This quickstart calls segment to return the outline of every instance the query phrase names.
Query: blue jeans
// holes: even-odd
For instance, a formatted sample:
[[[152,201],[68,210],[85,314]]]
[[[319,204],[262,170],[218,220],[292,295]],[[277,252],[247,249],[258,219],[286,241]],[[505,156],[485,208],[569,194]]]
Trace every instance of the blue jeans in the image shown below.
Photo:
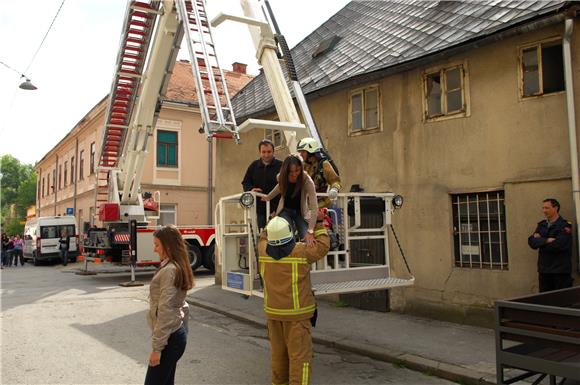
[[[161,353],[160,364],[154,367],[149,366],[146,374],[145,385],[173,385],[175,376],[176,366],[178,361],[184,353],[187,341],[187,332],[182,325],[178,330],[171,334],[165,347]]]
[[[308,229],[308,225],[304,218],[294,209],[284,208],[278,215],[283,218],[287,220],[290,224],[293,230],[298,232],[299,239],[301,240],[305,238]]]
[[[62,248],[60,251],[60,255],[62,262],[62,264],[66,266],[68,263],[68,250],[64,250]]]

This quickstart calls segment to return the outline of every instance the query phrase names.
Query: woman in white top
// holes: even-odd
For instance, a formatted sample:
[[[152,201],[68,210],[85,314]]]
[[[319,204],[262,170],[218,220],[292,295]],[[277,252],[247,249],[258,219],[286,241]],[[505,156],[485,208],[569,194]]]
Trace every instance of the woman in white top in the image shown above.
[[[185,350],[187,338],[188,305],[185,300],[187,291],[194,286],[194,277],[189,263],[186,244],[178,230],[173,226],[166,226],[154,233],[154,250],[160,257],[161,263],[150,284],[150,308],[148,314],[148,322],[152,332],[152,351],[149,358],[149,365],[145,380],[145,385],[173,385],[177,363]]]

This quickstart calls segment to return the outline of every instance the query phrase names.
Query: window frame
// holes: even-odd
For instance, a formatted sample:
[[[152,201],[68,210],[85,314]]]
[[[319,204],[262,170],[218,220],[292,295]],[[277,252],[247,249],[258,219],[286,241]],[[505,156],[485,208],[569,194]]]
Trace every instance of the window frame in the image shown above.
[[[64,172],[64,178],[63,176],[64,182],[64,187],[66,188],[68,184],[68,160],[64,162],[64,168],[63,166]]]
[[[84,180],[84,149],[79,151],[79,180]]]
[[[453,267],[458,268],[464,268],[477,270],[500,271],[509,271],[509,252],[507,240],[507,214],[505,189],[491,189],[484,191],[478,191],[454,193],[449,193],[451,213],[453,256]],[[466,205],[467,223],[462,221],[462,211],[460,205]],[[464,244],[461,237],[468,234],[468,244]],[[497,244],[499,255],[494,254],[493,244]],[[475,204],[476,212],[470,212],[470,204]],[[486,206],[486,211],[482,215],[480,203]],[[497,211],[490,210],[490,204],[496,204]],[[497,222],[497,229],[492,229],[492,222]],[[464,247],[468,247],[469,253],[463,253]],[[488,260],[484,261],[486,250],[488,254]],[[470,222],[474,215],[477,223]],[[477,237],[476,242],[472,244],[472,237]],[[475,195],[476,201],[469,201]],[[470,252],[477,247],[477,253]],[[494,242],[493,233],[497,234]],[[467,231],[462,230],[466,224]],[[461,197],[465,197],[465,201],[461,201]],[[475,231],[471,226],[475,225]],[[468,256],[467,261],[463,260]]]
[[[459,118],[468,117],[470,113],[469,83],[467,61],[451,63],[445,66],[440,66],[428,69],[424,71],[422,77],[423,122],[431,122]],[[462,108],[459,110],[450,112],[446,111],[448,107],[447,72],[455,69],[460,69],[461,95],[461,100]],[[441,81],[441,113],[433,116],[429,116],[429,105],[428,78],[435,74],[439,74]]]
[[[71,162],[70,165],[71,171],[70,169],[71,183],[72,184],[76,183],[76,173],[75,160],[75,156],[72,156],[70,162]]]
[[[42,186],[41,193],[43,199],[45,196],[45,176],[43,176],[42,179]]]
[[[159,205],[159,219],[157,220],[157,224],[160,225],[166,225],[162,223],[161,222],[161,217],[162,213],[173,213],[175,222],[174,225],[177,225],[177,217],[178,219],[177,212],[177,203],[164,203]],[[169,205],[173,206],[173,210],[171,210],[163,209],[162,206],[169,206]]]
[[[179,153],[180,131],[176,130],[163,128],[164,129],[157,129],[155,137],[155,164],[156,168],[161,169],[169,169],[174,170],[179,168],[180,161],[179,158]],[[175,160],[176,164],[174,165],[163,164],[159,164],[159,153],[158,149],[160,144],[166,145],[166,160],[168,159],[168,155],[167,146],[174,144],[171,143],[159,141],[159,133],[161,132],[174,133],[176,137],[175,150]]]
[[[382,132],[383,128],[382,94],[379,82],[365,86],[350,90],[348,94],[348,136],[356,136],[375,133]],[[377,125],[372,127],[366,127],[366,117],[367,105],[366,94],[375,90],[377,94],[376,102],[377,100]],[[361,95],[362,100],[361,103],[361,129],[353,129],[353,96]]]
[[[96,147],[96,143],[94,142],[93,141],[90,145],[90,158],[89,171],[89,175],[93,175],[95,172],[95,165]]]
[[[562,47],[562,37],[551,37],[532,43],[528,43],[518,47],[518,67],[519,99],[522,100],[528,100],[536,98],[560,94],[566,92],[566,88],[565,77],[564,80],[564,89],[556,92],[544,93],[543,69],[542,56],[542,46],[546,46],[559,43]],[[524,51],[531,48],[536,48],[536,52],[538,63],[538,70],[539,92],[531,95],[524,95],[524,68],[523,55]],[[563,56],[561,61],[564,61]]]
[[[58,190],[62,190],[62,164],[60,164],[58,170]]]

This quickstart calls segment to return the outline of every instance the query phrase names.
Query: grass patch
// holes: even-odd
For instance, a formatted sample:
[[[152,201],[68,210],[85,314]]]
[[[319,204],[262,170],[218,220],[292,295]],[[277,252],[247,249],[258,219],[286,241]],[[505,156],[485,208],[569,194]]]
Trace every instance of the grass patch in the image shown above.
[[[335,302],[335,307],[340,308],[345,308],[351,306],[348,303],[342,300],[339,300]]]

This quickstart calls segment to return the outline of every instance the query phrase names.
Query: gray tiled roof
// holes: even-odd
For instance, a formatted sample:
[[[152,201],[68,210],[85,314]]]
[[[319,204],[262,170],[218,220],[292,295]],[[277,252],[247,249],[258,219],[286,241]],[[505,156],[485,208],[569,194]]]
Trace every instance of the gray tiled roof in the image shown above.
[[[564,5],[565,1],[527,1],[522,0],[506,1],[493,0],[477,1],[358,0],[354,0],[348,4],[292,49],[292,54],[303,90],[306,95],[357,76],[395,66],[434,54],[449,48],[461,45],[557,11]],[[232,99],[239,123],[245,118],[271,109],[273,105],[264,75],[260,74]],[[333,49],[317,57],[311,57],[321,42],[337,34],[341,38]]]

